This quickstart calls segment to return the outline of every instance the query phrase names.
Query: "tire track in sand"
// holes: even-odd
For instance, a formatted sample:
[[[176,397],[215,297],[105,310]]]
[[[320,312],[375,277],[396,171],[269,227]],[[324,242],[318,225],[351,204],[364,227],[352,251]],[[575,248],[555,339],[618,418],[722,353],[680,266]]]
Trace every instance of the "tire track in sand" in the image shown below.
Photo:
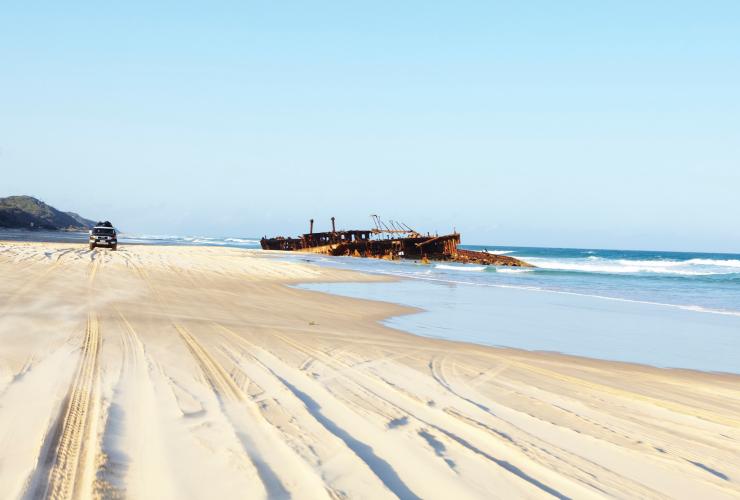
[[[691,407],[680,402],[659,399],[651,396],[596,382],[591,382],[578,377],[565,374],[528,363],[512,360],[508,362],[514,367],[523,369],[551,379],[560,380],[567,383],[572,387],[579,387],[597,392],[605,393],[632,402],[636,401],[659,407],[675,413],[693,417],[732,428],[740,428],[740,419],[717,414],[699,407]]]
[[[449,419],[453,417],[445,413],[436,414],[424,406],[420,407],[419,402],[404,391],[399,391],[401,398],[385,397],[379,389],[383,389],[389,382],[382,378],[375,378],[367,373],[359,372],[362,380],[345,379],[365,391],[368,397],[374,397],[400,412],[437,431],[469,451],[486,459],[521,480],[544,493],[560,499],[568,497],[554,488],[544,483],[506,459],[499,458],[479,447],[474,444],[477,440],[472,437],[481,430],[468,425],[466,433],[464,428],[457,428]],[[317,358],[329,367],[341,370],[351,368],[340,360],[327,355],[316,349],[311,349],[276,332],[275,336],[293,347]],[[447,356],[440,358],[435,358],[439,368],[435,381],[444,387],[449,386],[441,371],[441,366]],[[434,370],[432,361],[429,366]],[[417,411],[412,411],[415,404]],[[410,400],[411,406],[407,405]]]
[[[122,362],[118,379],[108,406],[105,410],[105,416],[101,431],[101,445],[95,461],[97,466],[96,475],[93,487],[95,498],[126,498],[126,485],[122,479],[128,474],[131,460],[128,450],[124,450],[115,439],[110,439],[110,435],[115,433],[113,429],[123,421],[127,414],[119,409],[126,406],[120,402],[123,385],[130,379],[132,372],[136,373],[139,366],[139,357],[143,357],[143,345],[139,339],[137,334],[122,312],[116,308],[120,321],[120,335]],[[131,412],[132,416],[141,417],[150,407],[141,403],[140,398],[137,402],[137,412]],[[141,398],[152,389],[148,384],[137,388]],[[130,426],[144,431],[146,423],[138,422]],[[146,448],[151,448],[157,444],[150,439]],[[151,415],[147,415],[151,420],[149,424],[154,425]],[[145,447],[139,446],[135,450],[139,450]]]
[[[100,258],[96,258],[93,256],[90,257],[93,259],[91,266],[88,278],[88,285],[92,287],[99,267],[100,265]]]
[[[337,414],[328,415],[322,404],[315,399],[316,394],[312,395],[299,389],[280,373],[270,363],[266,363],[254,352],[262,349],[225,326],[217,323],[214,325],[228,337],[245,347],[249,356],[255,361],[262,371],[278,383],[297,401],[303,406],[308,415],[331,436],[343,444],[345,450],[351,454],[353,460],[357,460],[367,467],[367,472],[381,484],[385,492],[402,499],[420,499],[405,483],[388,461],[376,452],[375,447],[380,443],[375,443],[371,446],[360,437],[355,437],[355,432],[347,430],[336,422]],[[348,496],[337,491],[330,482],[326,487],[327,492],[334,498],[344,498]],[[333,398],[330,393],[324,392],[321,396]]]
[[[97,408],[96,394],[98,389],[98,357],[101,341],[98,318],[90,312],[82,348],[82,356],[68,398],[57,444],[54,448],[53,462],[49,474],[44,497],[59,500],[73,498],[77,495],[85,478],[92,479],[92,449],[95,439],[95,423]]]
[[[244,394],[225,370],[197,341],[189,331],[183,326],[178,324],[174,324],[176,329],[197,361],[201,368],[204,375],[212,387],[219,395],[235,401],[242,401],[246,399]]]
[[[229,402],[243,403],[249,398],[234,381],[222,366],[216,361],[184,326],[172,323],[198,363],[203,374],[220,400],[222,410],[229,418],[233,428],[234,424]],[[285,486],[271,466],[265,460],[253,439],[244,433],[240,433],[234,428],[235,433],[241,442],[246,455],[254,467],[266,491],[269,498],[287,498],[291,496]]]
[[[179,498],[177,480],[170,465],[173,461],[163,433],[161,404],[150,371],[153,366],[145,350],[144,344],[128,318],[117,308],[113,308],[118,317],[116,332],[120,334],[122,362],[118,379],[111,395],[109,404],[101,421],[100,444],[95,461],[96,469],[92,495],[96,498]]]

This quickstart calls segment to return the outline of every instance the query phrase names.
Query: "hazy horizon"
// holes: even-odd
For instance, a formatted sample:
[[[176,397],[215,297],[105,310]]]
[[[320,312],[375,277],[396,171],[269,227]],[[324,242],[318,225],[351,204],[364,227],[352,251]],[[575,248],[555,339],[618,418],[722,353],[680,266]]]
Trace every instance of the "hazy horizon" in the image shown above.
[[[473,2],[439,5],[418,2],[348,5],[343,3],[198,5],[130,3],[69,8],[55,3],[6,5],[0,24],[0,55],[5,64],[0,86],[0,196],[28,193],[62,210],[110,220],[131,233],[248,237],[306,233],[310,217],[322,231],[334,215],[340,228],[370,227],[370,214],[404,222],[422,232],[460,231],[466,244],[740,253],[740,123],[740,3],[719,0],[710,6],[690,2],[530,3]]]
[[[695,254],[717,254],[740,255],[740,251],[725,251],[709,249],[644,248],[614,247],[603,247],[590,245],[576,246],[525,244],[501,242],[471,241],[463,235],[462,246],[487,246],[493,248],[533,248],[556,249],[593,250],[613,251],[664,252]],[[144,232],[125,227],[116,226],[122,235],[137,238],[164,238],[163,242],[168,238],[192,238],[197,240],[206,239],[214,240],[214,242],[236,239],[251,240],[258,244],[258,240],[262,237],[285,236],[296,237],[308,231],[308,221],[305,228],[299,228],[292,233],[286,232],[280,233],[276,232],[265,235],[249,234],[190,233],[154,232]],[[337,230],[375,227],[368,216],[368,222],[364,224],[357,224],[349,226],[342,226],[337,223]],[[321,223],[325,221],[315,221],[315,231],[325,231],[329,229],[331,223],[329,219],[325,225]],[[74,212],[74,210],[67,210],[54,207],[65,212]],[[106,217],[101,217],[93,220],[102,220]],[[25,228],[18,231],[27,231]],[[388,218],[383,221],[388,223]]]

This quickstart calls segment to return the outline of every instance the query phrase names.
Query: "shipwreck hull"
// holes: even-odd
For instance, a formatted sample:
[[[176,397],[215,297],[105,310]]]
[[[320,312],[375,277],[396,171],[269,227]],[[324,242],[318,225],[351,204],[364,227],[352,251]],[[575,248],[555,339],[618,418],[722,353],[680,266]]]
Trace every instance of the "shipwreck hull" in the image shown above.
[[[431,260],[448,260],[454,257],[459,239],[459,235],[455,234],[442,237],[415,237],[390,239],[355,241],[335,244],[329,253],[336,256],[343,255],[370,258],[380,258],[393,259],[400,258],[420,260],[425,258]]]
[[[323,238],[265,238],[261,239],[261,245],[264,250],[295,251],[317,253],[338,256],[352,256],[372,258],[398,258],[448,260],[455,257],[460,239],[459,234],[429,237],[420,236],[416,237],[381,239],[362,238],[356,239],[343,238],[339,235],[327,244]]]
[[[488,265],[524,267],[534,267],[527,263],[512,257],[462,249],[458,248],[461,240],[458,232],[440,236],[434,235],[423,235],[411,230],[386,229],[337,231],[334,228],[334,220],[332,217],[332,232],[313,233],[313,219],[311,223],[311,231],[296,238],[277,237],[261,239],[261,246],[264,250],[305,252],[336,256],[347,256],[386,259],[408,259],[424,261],[450,261]]]

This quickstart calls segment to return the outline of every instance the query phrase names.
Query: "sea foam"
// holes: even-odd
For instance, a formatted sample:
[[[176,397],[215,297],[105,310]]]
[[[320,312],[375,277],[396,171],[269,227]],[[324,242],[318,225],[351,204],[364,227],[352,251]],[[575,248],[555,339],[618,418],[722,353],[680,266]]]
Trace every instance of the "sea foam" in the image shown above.
[[[734,274],[739,272],[740,260],[691,259],[683,261],[675,260],[659,260],[607,259],[595,256],[590,256],[584,259],[566,259],[554,260],[542,258],[532,258],[528,261],[541,269],[569,271],[618,274],[629,274],[648,273],[685,276],[704,276]]]
[[[476,266],[454,265],[438,264],[434,266],[437,269],[445,270],[462,271],[484,271],[486,268],[486,266]]]

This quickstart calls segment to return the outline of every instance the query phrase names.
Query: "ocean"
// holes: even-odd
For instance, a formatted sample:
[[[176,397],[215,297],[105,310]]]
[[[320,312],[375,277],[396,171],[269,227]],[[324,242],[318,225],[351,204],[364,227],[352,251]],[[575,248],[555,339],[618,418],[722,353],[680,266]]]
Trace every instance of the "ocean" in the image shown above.
[[[553,352],[662,367],[740,373],[740,254],[483,246],[466,246],[471,249],[488,251],[514,256],[538,267],[534,269],[439,263],[426,264],[404,261],[384,261],[296,254],[285,258],[304,260],[323,265],[382,274],[405,279],[390,283],[337,283],[300,285],[301,288],[361,298],[398,303],[423,309],[422,313],[391,318],[384,322],[388,326],[420,335],[494,346]]]
[[[568,293],[661,304],[696,310],[740,316],[740,255],[736,254],[553,248],[478,246],[461,247],[513,256],[538,266],[534,269],[439,263],[423,264],[405,261],[394,262],[340,258],[313,257],[319,264],[343,266],[361,270],[433,282],[453,283],[460,285],[510,287],[534,290]]]
[[[420,308],[422,313],[386,319],[388,326],[420,335],[495,346],[554,352],[664,367],[740,373],[740,254],[496,246],[463,246],[463,247],[514,256],[537,266],[533,269],[405,261],[390,261],[294,253],[274,253],[274,258],[366,272],[402,278],[397,282],[305,284],[301,288],[355,297],[392,302]],[[120,244],[157,244],[223,246],[250,249],[260,248],[257,238],[212,238],[121,234]],[[0,231],[0,239],[37,239],[49,241],[85,241],[85,233],[38,233]]]

